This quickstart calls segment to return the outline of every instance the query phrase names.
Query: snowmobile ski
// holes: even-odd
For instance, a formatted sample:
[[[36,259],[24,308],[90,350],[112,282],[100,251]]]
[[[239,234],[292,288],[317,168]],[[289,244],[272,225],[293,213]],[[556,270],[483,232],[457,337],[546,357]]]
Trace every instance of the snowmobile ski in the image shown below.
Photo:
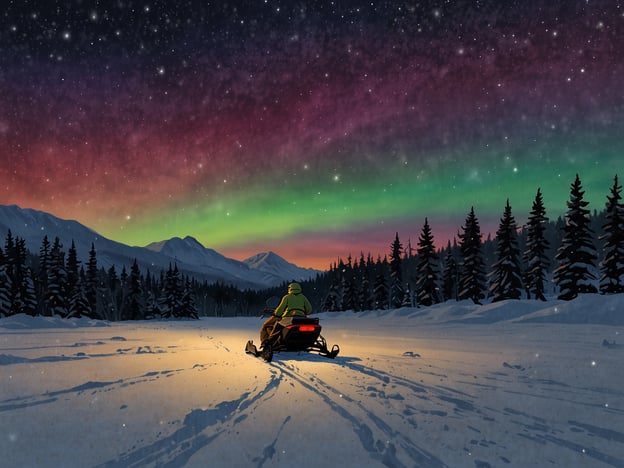
[[[251,339],[246,343],[246,348],[245,350],[247,354],[251,354],[255,356],[263,359],[267,362],[271,362],[273,355],[272,348],[268,346],[260,350],[259,351]]]

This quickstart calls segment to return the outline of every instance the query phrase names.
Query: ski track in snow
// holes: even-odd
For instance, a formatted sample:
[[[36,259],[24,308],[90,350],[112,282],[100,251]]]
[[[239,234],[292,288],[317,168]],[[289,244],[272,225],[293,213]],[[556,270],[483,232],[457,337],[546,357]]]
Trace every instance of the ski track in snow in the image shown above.
[[[156,463],[160,466],[177,467],[185,466],[191,457],[200,450],[208,446],[230,429],[246,418],[246,409],[253,406],[273,391],[278,385],[277,379],[271,378],[264,388],[245,393],[237,400],[221,402],[212,409],[203,410],[199,409],[193,410],[185,416],[181,427],[170,435],[153,443],[134,450],[117,459],[97,466],[108,467],[142,466],[152,463]],[[262,466],[263,460],[258,466]]]
[[[616,467],[624,466],[624,460],[604,454],[594,449],[586,449],[577,443],[562,438],[567,431],[563,428],[549,427],[543,418],[519,412],[511,408],[505,408],[503,412],[479,406],[472,395],[444,386],[424,386],[413,380],[403,378],[348,360],[344,360],[340,363],[353,373],[353,380],[358,379],[357,374],[371,377],[377,381],[378,386],[360,385],[359,389],[362,394],[371,390],[377,393],[377,400],[381,406],[395,409],[395,418],[402,424],[393,426],[379,417],[380,412],[367,409],[374,401],[366,400],[366,407],[360,402],[341,394],[338,390],[312,374],[301,371],[296,365],[275,361],[282,371],[323,400],[335,412],[353,424],[354,430],[360,437],[362,448],[371,454],[371,459],[380,460],[385,466],[416,466],[426,468],[447,466],[444,462],[405,436],[405,428],[410,426],[417,428],[416,418],[410,417],[413,413],[411,405],[399,403],[412,398],[403,398],[404,394],[426,401],[431,410],[420,410],[422,414],[429,414],[449,418],[461,418],[464,413],[471,412],[480,415],[484,425],[490,427],[496,423],[497,419],[515,416],[512,422],[517,426],[518,434],[541,444],[551,442]],[[624,442],[624,433],[569,421],[570,425],[577,428],[575,432],[583,432],[610,440]],[[470,444],[482,447],[495,446],[496,442],[476,438],[482,431],[478,428],[467,426],[469,430],[475,433],[475,438],[470,440]],[[595,389],[577,389],[580,393],[570,392],[576,397],[573,404],[584,404],[585,392]],[[386,394],[376,390],[380,387],[392,386],[399,393]],[[397,457],[397,453],[402,454],[408,465],[403,464]],[[547,385],[566,385],[555,382],[540,382]],[[553,398],[557,401],[570,401],[563,398]],[[396,445],[392,443],[383,440],[397,440]],[[622,398],[621,392],[612,392]],[[622,413],[621,408],[612,411]]]
[[[404,466],[397,458],[397,449],[394,443],[388,441],[397,439],[401,450],[405,452],[415,465],[425,468],[433,468],[446,466],[442,461],[418,446],[402,433],[402,429],[395,429],[374,413],[367,409],[362,403],[342,394],[338,389],[312,374],[302,371],[295,365],[277,361],[276,364],[284,374],[290,377],[318,397],[337,414],[352,424],[354,432],[358,435],[363,449],[370,454],[372,459],[381,461],[385,466]],[[372,376],[385,386],[390,380],[389,376],[358,364],[350,363],[348,359],[339,359],[348,370]],[[418,386],[408,381],[403,381],[398,384],[410,390]],[[375,438],[375,432],[380,433],[380,437]],[[390,399],[404,399],[390,396]]]
[[[271,378],[264,388],[245,393],[237,400],[222,403],[210,410],[195,410],[185,417],[183,427],[168,437],[101,466],[119,466],[140,465],[155,462],[164,466],[184,466],[193,454],[206,447],[224,434],[233,430],[237,424],[248,417],[247,410],[271,398],[287,377],[302,387],[334,413],[351,425],[361,444],[361,448],[369,454],[371,459],[390,467],[415,466],[425,468],[448,467],[445,462],[407,436],[409,428],[418,429],[416,413],[451,419],[461,419],[465,413],[479,414],[486,428],[496,424],[497,419],[509,419],[517,428],[517,435],[539,444],[552,443],[615,467],[623,466],[623,460],[565,438],[565,433],[571,431],[624,443],[624,433],[572,421],[567,429],[549,426],[545,419],[507,407],[502,411],[479,406],[472,395],[443,385],[429,386],[358,363],[357,359],[340,357],[335,360],[336,364],[348,370],[353,381],[367,379],[367,383],[355,385],[357,395],[374,394],[373,403],[384,408],[380,411],[370,411],[371,400],[366,400],[367,404],[343,394],[340,390],[312,373],[302,370],[297,359],[291,360],[285,352],[281,361],[279,354],[271,365]],[[252,459],[254,466],[260,467],[272,459],[281,432],[290,419],[290,415],[284,420],[271,444],[267,445],[261,454]],[[466,425],[466,430],[475,434],[464,451],[470,452],[470,445],[485,448],[498,445],[495,441],[479,438],[483,428]],[[551,381],[538,381],[540,392],[524,392],[520,394],[541,398],[553,398],[542,394],[551,391],[548,386],[565,387],[565,384]],[[581,405],[585,404],[583,392],[596,391],[591,388],[570,390],[576,398],[572,400],[556,397],[555,401],[567,401]],[[430,409],[415,412],[412,406],[403,402],[415,397],[425,402]],[[386,421],[378,415],[384,411],[393,416]],[[488,462],[475,460],[475,466],[490,466]],[[393,387],[393,393],[386,393],[382,388]],[[502,456],[498,459],[506,464],[510,461]],[[319,360],[305,356],[305,360]],[[610,392],[621,397],[622,393]],[[458,381],[470,385],[475,383]],[[621,413],[621,409],[610,410]],[[502,390],[512,394],[517,392]]]
[[[358,357],[339,355],[334,361],[305,353],[277,353],[270,364],[247,355],[231,345],[239,341],[195,328],[199,338],[190,345],[142,339],[139,332],[128,338],[117,336],[49,344],[0,347],[0,368],[6,371],[28,366],[72,366],[91,361],[104,368],[131,359],[147,359],[153,370],[101,380],[87,380],[62,387],[24,395],[6,397],[0,400],[0,414],[39,411],[56,404],[79,404],[87,399],[121,394],[131,387],[149,394],[153,383],[163,379],[186,381],[200,371],[209,376],[212,371],[231,361],[234,373],[239,362],[243,372],[257,374],[255,379],[243,378],[237,381],[238,396],[230,399],[215,399],[166,421],[159,432],[137,440],[113,457],[94,465],[100,467],[151,466],[179,467],[200,464],[199,460],[233,434],[246,433],[261,414],[274,413],[277,417],[263,431],[253,432],[254,442],[240,449],[237,460],[245,460],[245,466],[289,466],[279,448],[289,443],[293,431],[303,431],[295,414],[280,411],[279,401],[291,394],[329,417],[328,432],[333,426],[348,427],[357,446],[348,447],[367,458],[372,466],[434,468],[460,465],[477,467],[522,466],[523,462],[515,459],[519,452],[512,444],[524,443],[523,453],[534,449],[549,454],[539,461],[545,465],[562,466],[578,463],[588,466],[624,467],[624,433],[605,420],[577,417],[573,411],[556,418],[542,411],[552,408],[586,408],[590,415],[601,414],[613,421],[624,417],[624,391],[587,381],[579,385],[553,377],[535,376],[536,371],[526,360],[510,361],[502,359],[497,367],[479,364],[468,370],[465,364],[444,358],[431,359],[425,351],[407,351],[388,356],[372,354]],[[171,367],[171,359],[159,362],[160,357],[191,353],[203,358],[191,365]],[[80,348],[79,352],[65,355],[64,351]],[[123,404],[118,410],[125,411],[129,405]]]

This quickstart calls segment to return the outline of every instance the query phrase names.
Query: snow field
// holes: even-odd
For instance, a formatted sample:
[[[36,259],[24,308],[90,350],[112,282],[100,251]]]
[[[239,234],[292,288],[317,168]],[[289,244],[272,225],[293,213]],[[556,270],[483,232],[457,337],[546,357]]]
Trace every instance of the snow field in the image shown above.
[[[524,318],[552,316],[550,320],[571,322],[570,310],[592,311],[614,307],[613,299],[595,295],[575,303],[554,304],[525,301],[479,306],[453,302],[426,310],[408,309],[386,312],[320,314],[328,344],[340,343],[341,353],[334,361],[304,353],[279,353],[270,365],[243,352],[246,339],[257,339],[261,320],[254,318],[204,318],[198,321],[110,323],[22,317],[0,319],[0,416],[2,427],[0,466],[294,466],[499,467],[553,466],[624,467],[624,376],[622,372],[622,325],[519,322]],[[604,339],[615,346],[602,346]]]

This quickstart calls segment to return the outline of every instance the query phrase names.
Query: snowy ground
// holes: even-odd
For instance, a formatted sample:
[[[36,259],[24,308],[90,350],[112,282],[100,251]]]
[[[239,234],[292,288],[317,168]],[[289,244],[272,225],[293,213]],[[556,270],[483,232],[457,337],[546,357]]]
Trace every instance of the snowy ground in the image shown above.
[[[624,467],[624,315],[624,297],[587,296],[569,303],[520,301],[479,307],[455,302],[428,309],[403,309],[386,313],[320,314],[328,344],[340,343],[341,353],[334,361],[307,354],[278,353],[270,365],[243,352],[245,340],[256,337],[261,322],[258,318],[204,319],[199,321],[110,323],[22,317],[0,319],[0,467],[171,466],[297,466],[522,467],[533,466],[588,467]],[[543,320],[562,322],[520,322],[527,318]]]

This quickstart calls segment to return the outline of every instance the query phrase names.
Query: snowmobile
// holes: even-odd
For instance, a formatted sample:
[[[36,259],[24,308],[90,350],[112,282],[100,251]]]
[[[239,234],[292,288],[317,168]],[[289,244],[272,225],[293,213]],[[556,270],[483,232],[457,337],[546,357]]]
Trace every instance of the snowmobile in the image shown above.
[[[267,341],[267,342],[259,351],[252,341],[254,340],[249,340],[246,345],[246,353],[251,354],[257,357],[261,357],[266,361],[270,363],[273,357],[273,353],[285,351],[298,351],[315,352],[322,356],[332,359],[338,355],[339,351],[339,346],[335,344],[328,350],[326,339],[320,333],[322,328],[317,317],[301,316],[293,316],[283,318],[277,323]],[[272,314],[279,303],[279,298],[272,298],[267,301],[267,306],[263,312],[263,316]],[[275,307],[270,307],[270,303],[275,303]]]

